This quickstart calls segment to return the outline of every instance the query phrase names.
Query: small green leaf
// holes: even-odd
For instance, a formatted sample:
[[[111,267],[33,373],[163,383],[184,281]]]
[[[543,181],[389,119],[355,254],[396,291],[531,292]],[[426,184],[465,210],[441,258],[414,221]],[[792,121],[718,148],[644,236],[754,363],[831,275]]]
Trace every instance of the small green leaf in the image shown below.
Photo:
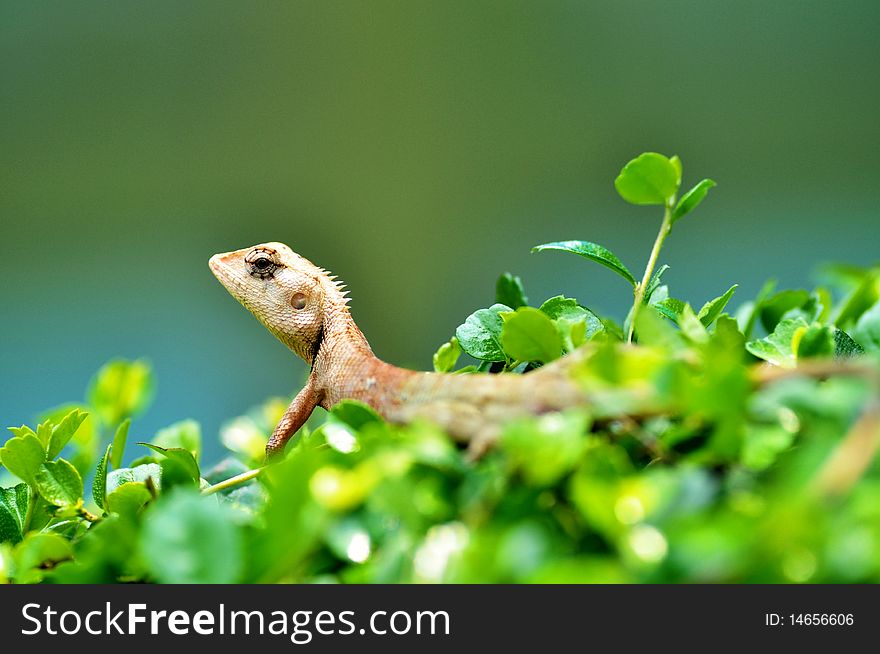
[[[17,436],[8,440],[0,450],[0,462],[13,474],[31,486],[35,485],[35,475],[47,457],[44,447],[38,437],[30,433],[26,433],[22,436]]]
[[[434,354],[432,358],[434,371],[437,372],[449,372],[453,370],[461,354],[461,348],[458,339],[454,336],[448,342],[443,344]]]
[[[589,340],[598,333],[604,331],[604,326],[602,322],[592,311],[578,304],[575,299],[562,296],[556,296],[549,299],[542,304],[540,310],[553,319],[564,340],[571,340],[566,349],[570,350]],[[582,329],[576,325],[583,325]]]
[[[786,289],[764,299],[759,308],[761,322],[765,330],[772,332],[783,318],[792,318],[797,316],[787,314],[804,306],[810,299],[810,292],[803,290]]]
[[[154,438],[155,444],[163,448],[177,448],[184,449],[190,452],[194,458],[198,461],[201,448],[201,429],[199,423],[193,420],[184,420],[173,424],[163,429],[159,430]]]
[[[15,547],[13,554],[16,569],[15,576],[16,583],[36,583],[42,580],[44,573],[42,569],[52,567],[56,564],[69,559],[73,556],[72,547],[68,540],[58,534],[50,533],[32,533]]]
[[[456,329],[456,336],[462,349],[468,354],[477,359],[485,361],[505,361],[505,356],[500,339],[503,321],[499,314],[503,312],[513,311],[508,305],[494,304],[490,308],[477,310],[468,317],[463,324]]]
[[[538,245],[532,248],[531,252],[538,252],[548,250],[558,250],[573,253],[598,263],[614,271],[635,286],[637,282],[634,276],[618,257],[609,250],[600,245],[586,241],[571,240],[567,241],[554,242]]]
[[[44,450],[48,449],[54,427],[54,422],[47,420],[37,425],[36,434],[43,446]]]
[[[527,306],[528,302],[521,279],[517,276],[510,273],[505,273],[498,278],[496,285],[496,303],[505,305],[510,307],[514,310],[522,306]]]
[[[771,295],[775,289],[776,285],[775,280],[768,280],[760,290],[754,301],[750,301],[741,305],[736,312],[736,319],[739,326],[740,330],[747,339],[751,337],[755,323],[763,310],[764,303]]]
[[[47,459],[51,460],[58,456],[88,416],[88,413],[74,409],[64,417],[54,429],[52,430],[48,444]]]
[[[833,330],[834,354],[836,357],[845,358],[863,354],[866,351],[844,331],[835,327]]]
[[[244,565],[244,543],[233,511],[209,498],[202,498],[197,493],[177,490],[151,506],[147,512],[141,537],[141,551],[152,574],[159,583],[221,584],[237,582]]]
[[[40,419],[60,425],[68,414],[77,409],[84,414],[89,414],[80,424],[65,447],[64,457],[68,459],[84,477],[90,473],[100,455],[101,443],[101,437],[99,433],[99,420],[92,409],[84,404],[72,404],[68,403],[54,408],[44,413]],[[49,441],[51,441],[54,433],[58,437],[54,431],[50,430]]]
[[[788,449],[794,441],[794,434],[777,425],[755,425],[748,428],[742,445],[741,460],[744,466],[752,470],[759,471],[770,467],[776,460],[779,454]]]
[[[122,467],[123,460],[128,434],[131,423],[131,418],[127,418],[118,425],[112,440],[112,445],[110,463],[114,469],[118,469]]]
[[[795,352],[793,348],[793,340],[798,330],[805,329],[809,326],[802,317],[790,318],[780,321],[772,333],[764,338],[747,342],[746,349],[755,356],[777,365],[789,368],[795,367],[796,363]]]
[[[0,488],[0,543],[10,543],[14,544],[20,542],[23,536],[23,527],[28,505],[29,489],[27,484],[22,483],[10,488]]]
[[[541,487],[554,484],[564,475],[575,468],[588,444],[585,435],[589,426],[589,421],[583,413],[572,411],[560,413],[552,413],[536,418],[522,418],[512,421],[505,426],[501,440],[502,450],[530,485]]]
[[[703,201],[710,189],[718,185],[712,179],[703,179],[683,196],[677,204],[673,212],[671,222],[673,224],[697,207]]]
[[[721,314],[739,285],[734,284],[722,295],[706,303],[701,309],[697,316],[705,327],[709,327]]]
[[[174,488],[181,487],[191,489],[200,487],[200,481],[194,480],[191,471],[179,460],[175,458],[165,458],[160,461],[160,464],[163,494]]]
[[[880,301],[879,301],[861,315],[852,332],[853,338],[866,350],[874,352],[880,351]]]
[[[562,355],[562,339],[553,322],[546,314],[540,310],[529,307],[522,307],[505,320],[501,336],[501,341],[506,352],[512,359],[522,361],[539,361],[546,364]]]
[[[123,515],[133,516],[144,506],[151,500],[152,496],[144,483],[140,482],[126,482],[119,486],[106,496],[106,508],[108,513],[112,513]]]
[[[678,299],[670,297],[654,304],[653,307],[660,313],[667,318],[678,324],[686,303]]]
[[[161,467],[156,463],[146,463],[133,467],[114,470],[107,474],[106,495],[108,495],[124,483],[137,482],[148,483],[157,490],[161,489]]]
[[[154,384],[151,368],[147,362],[142,360],[128,361],[119,359],[109,362],[99,370],[91,382],[88,394],[89,404],[94,407],[97,414],[105,425],[114,427],[127,417],[138,415],[146,408],[153,396]]]
[[[164,455],[181,466],[192,479],[197,486],[199,484],[200,476],[199,466],[191,452],[187,449],[175,447],[171,448],[165,448],[149,443],[139,442],[138,444]]]
[[[351,399],[347,399],[339,402],[331,408],[328,418],[337,422],[343,423],[357,431],[366,425],[372,423],[382,423],[383,419],[373,408],[361,401]]]
[[[104,455],[98,464],[92,486],[92,494],[95,502],[99,508],[105,508],[105,503],[107,481],[108,465],[111,454],[112,444],[107,446]]]
[[[658,298],[655,300],[653,296],[660,287],[663,274],[669,269],[669,265],[663,264],[652,276],[645,290],[643,302],[648,305],[653,304],[666,298]]]
[[[7,429],[15,436],[24,436],[29,434],[37,437],[36,433],[32,429],[26,425],[22,425],[19,427],[8,427]]]
[[[680,181],[680,167],[663,155],[651,152],[647,152],[640,155],[626,164],[614,182],[615,187],[623,199],[633,204],[640,205],[664,205],[670,203],[674,198],[678,190]]]
[[[674,155],[669,158],[670,162],[676,170],[677,175],[677,179],[676,186],[680,187],[682,176],[682,163],[678,155]]]
[[[865,271],[864,276],[858,284],[843,300],[835,312],[833,323],[841,328],[847,328],[861,317],[861,315],[880,300],[880,266]]]
[[[82,502],[83,494],[83,481],[75,467],[63,458],[56,461],[48,461],[39,468],[35,475],[36,488],[42,497],[48,502],[53,505],[64,508],[76,506]]]
[[[708,334],[705,327],[689,304],[685,303],[683,308],[679,316],[678,324],[683,334],[692,341],[700,343],[708,341]]]
[[[835,346],[832,329],[827,326],[816,324],[801,327],[795,331],[792,340],[792,349],[797,360],[812,358],[830,357],[834,354]]]

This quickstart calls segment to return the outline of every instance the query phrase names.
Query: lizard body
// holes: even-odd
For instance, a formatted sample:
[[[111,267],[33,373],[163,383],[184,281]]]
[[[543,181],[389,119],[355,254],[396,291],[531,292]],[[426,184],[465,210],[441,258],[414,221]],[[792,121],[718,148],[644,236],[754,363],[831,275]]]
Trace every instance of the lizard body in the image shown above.
[[[526,375],[456,374],[410,371],[385,362],[376,357],[349,312],[347,293],[335,277],[280,243],[272,242],[213,256],[208,263],[212,271],[229,292],[290,349],[312,367],[306,385],[294,399],[273,432],[266,447],[267,457],[277,455],[318,406],[328,409],[346,398],[365,402],[390,422],[405,423],[421,418],[429,419],[478,451],[496,438],[501,423],[519,415],[539,414],[587,402],[586,396],[569,378],[567,370],[579,357],[570,355]]]

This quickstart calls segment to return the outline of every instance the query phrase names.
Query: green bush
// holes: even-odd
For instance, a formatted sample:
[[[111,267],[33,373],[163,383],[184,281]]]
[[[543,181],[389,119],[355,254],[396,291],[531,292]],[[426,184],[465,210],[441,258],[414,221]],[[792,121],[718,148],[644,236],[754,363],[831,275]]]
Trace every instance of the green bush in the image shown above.
[[[563,250],[602,264],[624,278],[633,288],[633,307],[622,326],[561,295],[531,306],[519,278],[506,273],[497,281],[495,303],[470,315],[433,357],[437,371],[525,374],[576,349],[572,376],[591,400],[588,406],[507,423],[493,448],[476,460],[430,423],[390,426],[365,405],[345,401],[301,431],[282,461],[261,468],[264,443],[287,403],[277,398],[224,425],[219,436],[230,455],[206,471],[200,464],[202,434],[196,421],[181,422],[160,431],[127,468],[122,466],[130,422],[147,409],[154,377],[144,361],[113,361],[97,372],[84,403],[51,410],[36,428],[16,427],[0,453],[0,581],[73,583],[134,582],[880,582],[880,395],[880,268],[827,267],[817,290],[776,290],[771,283],[733,314],[725,313],[736,286],[696,309],[671,295],[657,258],[674,223],[698,205],[715,183],[705,179],[678,199],[681,163],[650,152],[627,164],[615,183],[624,200],[663,207],[662,225],[641,282],[607,248],[583,240],[545,244],[535,250]],[[456,370],[463,353],[474,360]]]

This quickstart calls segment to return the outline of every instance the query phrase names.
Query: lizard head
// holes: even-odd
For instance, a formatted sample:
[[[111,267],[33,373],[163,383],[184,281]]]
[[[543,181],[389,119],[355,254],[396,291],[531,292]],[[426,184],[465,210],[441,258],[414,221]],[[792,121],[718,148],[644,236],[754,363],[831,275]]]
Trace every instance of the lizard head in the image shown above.
[[[270,242],[239,250],[214,255],[209,261],[210,269],[227,290],[280,340],[303,359],[312,364],[321,344],[326,316],[345,306],[345,294],[329,274],[281,243]]]

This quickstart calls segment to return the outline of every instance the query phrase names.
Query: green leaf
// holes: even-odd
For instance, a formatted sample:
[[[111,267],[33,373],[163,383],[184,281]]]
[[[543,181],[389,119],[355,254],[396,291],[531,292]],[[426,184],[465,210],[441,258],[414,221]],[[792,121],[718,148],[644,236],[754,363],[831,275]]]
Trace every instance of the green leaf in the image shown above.
[[[676,321],[679,314],[672,312],[668,315],[659,311],[640,311],[637,316],[635,328],[639,344],[663,348],[671,352],[681,348],[683,343],[679,333],[670,323],[669,315],[673,315]]]
[[[689,304],[685,303],[678,320],[678,324],[683,334],[692,341],[699,343],[704,342],[708,340],[708,334],[705,327]]]
[[[108,463],[110,459],[112,444],[107,446],[104,455],[98,464],[92,486],[92,494],[95,502],[99,508],[105,509],[105,502],[107,482]]]
[[[88,413],[74,409],[63,418],[57,426],[52,430],[48,444],[47,459],[51,460],[58,456],[88,416]]]
[[[8,440],[0,450],[0,462],[13,474],[31,486],[35,485],[34,477],[41,465],[46,459],[46,453],[43,445],[37,436],[26,432],[23,436],[17,436]]]
[[[199,484],[200,476],[199,466],[191,452],[186,449],[177,447],[165,448],[154,444],[139,442],[138,444],[164,455],[182,467],[197,486]]]
[[[153,497],[143,482],[127,482],[120,485],[107,495],[106,500],[106,508],[108,513],[113,513],[121,515],[133,516],[139,512]]]
[[[152,575],[161,583],[220,584],[237,582],[244,566],[243,540],[235,519],[234,512],[210,498],[199,497],[196,493],[177,490],[149,508],[142,533],[140,550]]]
[[[197,461],[201,450],[201,429],[199,423],[193,420],[183,420],[158,431],[154,439],[155,444],[165,449],[174,448],[184,449],[190,452]]]
[[[852,336],[865,350],[875,352],[880,351],[880,301],[879,301],[861,315],[852,332]]]
[[[382,423],[383,419],[373,408],[361,401],[351,399],[347,399],[339,402],[332,407],[329,413],[328,418],[347,425],[356,431],[360,430],[366,425],[372,423]]]
[[[678,191],[680,180],[680,167],[661,154],[648,152],[640,155],[626,164],[614,182],[615,187],[623,199],[633,204],[640,205],[664,205],[671,202]]]
[[[63,458],[56,461],[48,461],[42,464],[35,474],[35,484],[38,491],[43,498],[52,505],[65,508],[76,506],[82,502],[83,494],[83,481],[75,467]]]
[[[528,302],[521,279],[517,276],[510,273],[505,273],[498,278],[496,285],[496,303],[505,305],[510,307],[514,310],[522,306],[527,306]]]
[[[652,305],[660,314],[678,324],[682,313],[683,313],[686,303],[678,299],[669,297]]]
[[[135,482],[140,482],[151,485],[157,490],[161,489],[161,467],[156,463],[148,463],[129,468],[125,468],[114,470],[107,475],[106,494],[107,496],[124,483]]]
[[[833,331],[834,354],[836,357],[843,358],[861,355],[866,351],[844,331],[835,327]]]
[[[502,450],[510,459],[514,467],[520,470],[526,481],[531,485],[540,487],[554,484],[565,474],[574,468],[587,446],[586,434],[589,422],[582,412],[571,411],[560,413],[553,413],[537,418],[525,418],[512,421],[505,426],[501,440]]]
[[[706,303],[701,309],[697,316],[705,327],[709,327],[721,314],[739,285],[734,284],[722,295]]]
[[[72,404],[68,403],[45,412],[40,419],[55,424],[60,424],[68,414],[77,409],[81,412],[90,414],[81,423],[76,430],[66,448],[65,457],[77,468],[81,475],[88,475],[96,463],[101,445],[101,437],[98,432],[99,421],[92,408],[82,404]],[[51,428],[47,443],[51,441],[52,433]]]
[[[10,543],[14,544],[20,542],[23,536],[23,527],[28,505],[29,489],[27,484],[22,483],[10,488],[0,488],[0,543]]]
[[[774,294],[763,301],[760,308],[760,319],[765,330],[772,332],[783,318],[793,318],[793,315],[786,315],[795,310],[802,308],[810,299],[810,293],[805,290],[799,290],[787,289]]]
[[[761,471],[771,466],[776,460],[779,454],[791,447],[795,435],[777,425],[756,425],[748,429],[742,446],[741,459],[744,466],[752,470]]]
[[[558,330],[565,341],[569,341],[566,349],[570,351],[605,329],[602,322],[592,311],[578,304],[575,299],[562,296],[556,296],[547,300],[541,305],[540,310],[549,316],[556,324]]]
[[[817,323],[797,329],[792,338],[792,348],[798,360],[809,358],[830,357],[835,353],[835,343],[832,328]]]
[[[485,361],[505,361],[505,356],[500,339],[503,321],[499,314],[503,312],[513,311],[508,305],[494,304],[490,308],[477,310],[468,317],[463,324],[456,329],[456,336],[462,349],[468,354],[477,359]]]
[[[773,332],[765,338],[746,342],[746,349],[755,356],[782,367],[793,368],[796,364],[796,359],[793,347],[793,339],[798,330],[805,329],[809,326],[802,317],[784,319],[779,322]]]
[[[562,355],[562,339],[553,322],[544,311],[530,307],[522,307],[505,319],[501,336],[501,341],[506,352],[512,359],[522,361],[538,361],[546,364]]]
[[[44,450],[48,449],[49,444],[54,427],[54,422],[50,420],[47,420],[37,425],[36,434],[42,445]]]
[[[68,540],[59,535],[51,533],[32,533],[15,547],[13,554],[16,570],[15,577],[16,583],[36,583],[42,580],[44,575],[43,568],[51,568],[56,564],[70,559],[73,555],[72,547]]]
[[[573,253],[598,263],[614,271],[635,286],[637,282],[634,276],[618,257],[609,250],[600,245],[591,242],[574,240],[554,242],[538,245],[532,248],[531,252],[538,252],[548,250],[558,250]]]
[[[645,290],[643,302],[649,305],[666,298],[659,298],[655,301],[653,297],[655,293],[660,287],[663,274],[669,269],[668,265],[664,264],[658,268],[651,278]]]
[[[577,300],[560,295],[552,297],[547,300],[538,309],[552,319],[566,318],[572,320],[579,320],[587,317],[592,316],[598,320],[590,310],[578,304]]]
[[[131,361],[121,360],[114,360],[102,367],[91,381],[88,396],[89,402],[105,425],[115,427],[125,418],[135,416],[141,413],[151,401],[154,390],[154,383],[151,369],[148,363],[142,360]]]
[[[461,354],[461,348],[458,339],[454,336],[448,342],[443,344],[434,354],[432,358],[433,366],[435,372],[449,372],[453,370]]]
[[[773,280],[768,280],[762,287],[754,301],[747,302],[740,306],[736,312],[736,319],[741,331],[747,339],[750,338],[755,324],[763,309],[764,303],[771,295],[775,289],[777,283]]]
[[[681,198],[674,209],[671,222],[673,224],[697,207],[703,201],[710,189],[718,185],[712,179],[703,179],[683,196]]]
[[[239,416],[222,424],[220,428],[220,440],[226,448],[242,455],[247,460],[255,463],[263,460],[265,453],[265,446],[268,435],[268,429],[261,428],[257,420],[249,416]]]
[[[15,436],[24,436],[29,434],[37,437],[36,433],[32,429],[26,425],[22,425],[19,427],[8,427],[7,429]]]
[[[676,181],[676,186],[680,187],[682,176],[682,163],[678,155],[674,155],[669,158],[671,164],[672,164],[676,171],[677,176]]]
[[[864,276],[857,286],[844,299],[835,313],[834,324],[842,328],[847,328],[861,317],[861,315],[880,300],[880,267],[875,267],[865,272]]]
[[[122,465],[127,439],[131,423],[131,419],[127,418],[118,425],[112,440],[112,445],[110,463],[114,469],[120,469]]]

